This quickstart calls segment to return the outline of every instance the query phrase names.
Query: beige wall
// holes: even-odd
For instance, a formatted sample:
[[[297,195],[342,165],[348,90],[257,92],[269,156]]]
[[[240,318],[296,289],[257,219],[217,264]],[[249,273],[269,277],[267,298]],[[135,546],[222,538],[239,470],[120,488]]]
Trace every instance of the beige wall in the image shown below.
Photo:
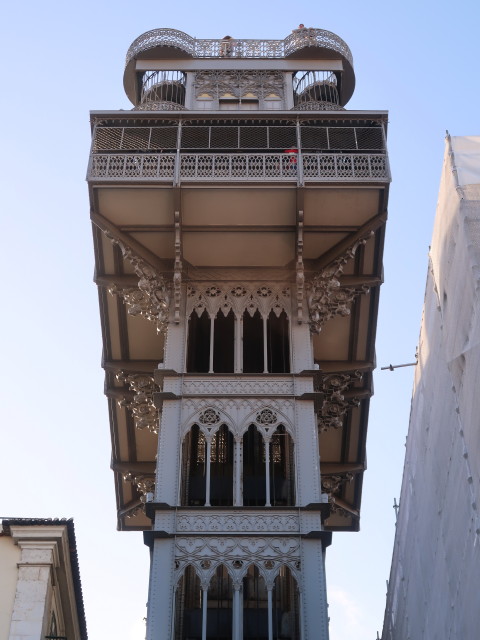
[[[18,573],[17,564],[20,560],[21,553],[19,548],[14,543],[11,537],[7,536],[0,536],[0,636],[0,640],[8,640],[10,627],[10,623],[13,609]]]

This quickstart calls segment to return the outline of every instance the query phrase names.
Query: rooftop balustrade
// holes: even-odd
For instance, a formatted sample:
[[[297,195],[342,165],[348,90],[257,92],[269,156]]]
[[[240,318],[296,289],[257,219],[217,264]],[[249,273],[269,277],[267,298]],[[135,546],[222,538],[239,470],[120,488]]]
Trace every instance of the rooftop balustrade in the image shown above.
[[[353,66],[353,58],[349,47],[342,39],[332,32],[321,29],[309,28],[296,29],[283,40],[223,39],[196,39],[181,31],[167,28],[160,28],[146,32],[134,40],[129,49],[126,56],[126,67],[132,59],[145,52],[158,47],[168,47],[177,49],[194,58],[211,58],[226,57],[249,58],[283,58],[288,57],[307,47],[315,47],[327,49],[340,54]]]

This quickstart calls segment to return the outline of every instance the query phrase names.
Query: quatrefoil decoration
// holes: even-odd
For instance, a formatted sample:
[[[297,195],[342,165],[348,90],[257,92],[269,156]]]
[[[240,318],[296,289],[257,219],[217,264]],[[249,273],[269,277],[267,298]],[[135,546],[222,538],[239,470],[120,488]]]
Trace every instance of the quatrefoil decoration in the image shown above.
[[[262,297],[269,297],[272,293],[271,289],[265,286],[261,286],[257,291],[257,295],[261,296]]]
[[[209,297],[217,297],[221,294],[221,290],[217,287],[215,286],[211,286],[213,287],[208,287],[205,291],[205,295],[207,295]]]
[[[237,286],[231,290],[231,294],[235,297],[243,297],[247,295],[247,291],[244,287],[240,286]]]
[[[265,408],[258,413],[256,417],[257,423],[267,425],[271,425],[277,423],[277,416],[271,409]]]
[[[212,425],[217,424],[220,420],[220,416],[218,412],[211,408],[206,408],[201,414],[199,418],[199,422],[204,425]]]

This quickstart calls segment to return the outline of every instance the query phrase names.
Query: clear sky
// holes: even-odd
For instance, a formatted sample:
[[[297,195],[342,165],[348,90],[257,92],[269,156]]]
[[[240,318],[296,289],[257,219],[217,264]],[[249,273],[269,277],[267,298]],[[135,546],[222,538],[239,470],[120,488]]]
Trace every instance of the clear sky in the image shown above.
[[[107,403],[103,395],[100,328],[96,289],[92,282],[93,256],[85,175],[90,144],[89,109],[130,109],[122,84],[124,56],[133,38],[154,27],[174,27],[197,37],[283,38],[300,23],[333,31],[347,41],[354,55],[357,88],[347,109],[389,109],[389,152],[393,176],[385,252],[385,283],[382,288],[377,345],[378,366],[413,362],[419,330],[429,245],[439,183],[446,128],[453,135],[479,135],[478,29],[480,13],[476,0],[445,1],[359,2],[268,1],[138,2],[115,0],[72,2],[10,2],[3,8],[0,38],[2,53],[2,127],[0,136],[2,301],[0,320],[1,394],[0,514],[4,516],[47,517],[74,517],[90,639],[143,640],[149,554],[139,533],[116,533],[113,473],[109,470],[110,442]],[[413,375],[411,367],[393,372],[376,370],[368,439],[368,469],[364,481],[361,532],[336,534],[326,555],[330,607],[331,640],[374,640],[382,623],[394,532],[393,498],[399,495]]]

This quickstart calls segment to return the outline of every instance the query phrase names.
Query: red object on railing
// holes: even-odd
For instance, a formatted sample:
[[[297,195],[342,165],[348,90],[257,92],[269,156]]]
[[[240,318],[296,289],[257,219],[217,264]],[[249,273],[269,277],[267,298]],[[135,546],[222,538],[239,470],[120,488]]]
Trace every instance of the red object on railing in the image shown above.
[[[293,148],[284,151],[284,153],[289,155],[290,163],[290,164],[295,165],[297,164],[298,150],[299,149]]]

